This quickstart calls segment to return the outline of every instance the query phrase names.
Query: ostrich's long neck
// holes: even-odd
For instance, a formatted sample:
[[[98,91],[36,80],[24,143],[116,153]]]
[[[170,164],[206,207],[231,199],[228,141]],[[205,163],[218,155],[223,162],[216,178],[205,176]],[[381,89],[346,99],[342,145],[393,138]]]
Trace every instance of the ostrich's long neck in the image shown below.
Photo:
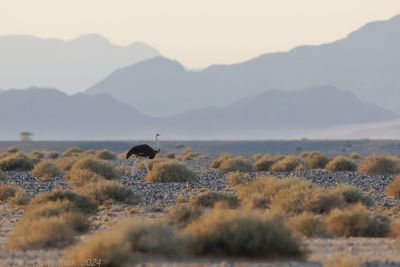
[[[155,140],[156,138],[157,150],[155,151],[159,152],[160,151],[160,147],[158,139],[158,137],[156,134]]]

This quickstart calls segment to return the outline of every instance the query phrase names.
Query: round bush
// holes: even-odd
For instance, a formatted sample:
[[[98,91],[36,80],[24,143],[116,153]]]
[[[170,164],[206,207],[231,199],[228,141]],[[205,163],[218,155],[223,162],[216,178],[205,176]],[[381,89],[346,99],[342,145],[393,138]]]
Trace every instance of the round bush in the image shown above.
[[[166,161],[168,162],[163,162],[154,165],[151,171],[145,178],[145,182],[156,183],[180,182],[186,182],[195,180],[197,178],[194,172],[183,164],[176,161]]]
[[[341,156],[337,156],[331,160],[326,166],[326,170],[330,172],[343,171],[356,171],[357,167],[357,165],[351,160],[345,157]]]
[[[291,233],[279,219],[268,219],[252,214],[246,214],[223,210],[216,210],[211,213],[206,214],[189,224],[186,230],[190,246],[194,254],[203,255],[257,257],[278,256],[300,256],[303,252],[299,241],[293,237]]]
[[[225,176],[225,180],[226,180],[229,186],[233,187],[238,185],[247,183],[252,181],[253,180],[249,174],[247,173],[240,172],[236,171],[238,172],[230,172]]]
[[[254,170],[257,171],[269,171],[272,166],[275,162],[276,161],[273,157],[269,156],[265,156],[257,160],[254,166]]]
[[[246,159],[242,158],[229,158],[222,161],[219,167],[219,170],[223,172],[232,172],[236,171],[243,172],[251,172],[253,168],[253,167],[250,161]]]
[[[91,171],[97,174],[102,176],[106,179],[114,179],[118,177],[118,173],[112,164],[104,160],[101,160],[95,159],[91,157],[82,157],[74,164],[71,170],[80,169],[86,169]]]
[[[221,202],[226,204],[231,208],[235,208],[240,204],[238,199],[235,195],[226,193],[211,191],[207,191],[198,194],[192,197],[190,201],[190,204],[197,206],[208,207],[212,207],[216,204]]]
[[[358,167],[358,173],[361,175],[385,175],[396,174],[399,170],[400,169],[397,161],[389,157],[382,156],[378,156],[372,155],[374,156],[368,156],[364,158],[361,162]]]
[[[115,160],[117,157],[118,156],[114,153],[108,150],[104,149],[105,150],[100,150],[96,151],[95,156],[97,159],[110,160]]]
[[[0,158],[0,170],[7,171],[29,171],[33,169],[34,165],[34,161],[30,158],[24,154],[20,152],[16,152],[5,156]]]
[[[276,172],[289,172],[297,170],[295,169],[302,165],[302,161],[298,158],[294,156],[290,155],[274,163],[271,167],[271,171]]]
[[[36,176],[39,180],[44,181],[48,181],[53,177],[57,176],[61,174],[61,172],[56,165],[52,160],[44,160],[35,165],[34,169],[31,172],[32,176]]]

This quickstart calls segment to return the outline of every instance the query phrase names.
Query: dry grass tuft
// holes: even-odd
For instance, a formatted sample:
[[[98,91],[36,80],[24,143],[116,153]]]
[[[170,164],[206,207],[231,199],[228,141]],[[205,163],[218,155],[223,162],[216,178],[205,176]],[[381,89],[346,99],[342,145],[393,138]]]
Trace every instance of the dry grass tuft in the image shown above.
[[[117,154],[113,152],[106,149],[102,150],[97,150],[95,153],[95,157],[96,159],[109,160],[116,160],[117,158]]]
[[[23,189],[13,184],[2,184],[4,185],[0,185],[0,202],[6,202],[10,204],[17,205],[25,205],[29,203],[31,199],[31,196]]]
[[[343,171],[356,171],[357,167],[357,166],[352,160],[347,158],[343,156],[337,156],[331,160],[326,166],[326,170],[330,172]]]
[[[302,236],[309,237],[319,237],[324,236],[326,235],[326,231],[324,228],[322,216],[307,212],[306,212],[299,214],[288,219],[287,224],[290,228],[294,229],[296,232]]]
[[[155,165],[151,171],[145,178],[145,182],[156,183],[181,182],[187,182],[196,180],[197,178],[194,172],[183,164],[176,161],[166,161]]]
[[[61,173],[54,161],[50,160],[44,160],[35,165],[34,169],[31,171],[31,175],[36,177],[41,181],[48,181],[53,177],[60,175]]]
[[[386,194],[393,197],[398,198],[400,197],[400,176],[397,176],[386,188]]]
[[[289,155],[282,159],[277,161],[271,166],[270,170],[274,172],[290,172],[298,170],[303,170],[304,168],[304,164],[301,159],[298,158],[292,155]]]
[[[202,215],[203,211],[203,209],[197,206],[193,206],[188,204],[180,204],[174,206],[168,210],[167,215],[168,222],[174,225],[181,226],[179,227],[185,226]]]
[[[350,236],[379,237],[383,237],[388,235],[390,231],[390,221],[386,216],[370,214],[366,208],[362,204],[358,204],[353,207],[345,210],[335,209],[326,217],[325,221],[326,229],[331,233],[337,236],[350,237]]]
[[[81,193],[82,195],[86,196],[91,199],[98,204],[102,204],[108,201],[113,200],[119,202],[135,205],[138,204],[142,201],[142,197],[138,194],[118,182],[114,181],[104,180],[100,180],[96,182],[91,182],[82,187],[77,189],[77,192]]]
[[[357,170],[360,175],[389,175],[398,173],[400,170],[399,161],[394,159],[390,157],[384,156],[371,155],[364,158],[359,165]]]
[[[190,199],[190,204],[195,206],[208,207],[213,207],[218,203],[222,203],[226,204],[229,208],[234,208],[238,207],[240,203],[239,200],[235,195],[221,192],[210,191],[206,191],[198,194],[194,196]]]
[[[72,157],[72,156],[70,157],[63,157],[59,158],[56,162],[57,162],[57,167],[61,170],[67,172],[65,171],[70,171],[73,166],[78,160],[80,158],[76,157]]]
[[[97,174],[102,176],[106,179],[114,179],[118,177],[118,173],[114,167],[111,163],[104,160],[95,159],[95,158],[88,156],[84,156],[79,159],[73,166],[71,170],[80,169],[84,169],[89,170]]]
[[[26,155],[25,154],[20,152],[15,152],[17,153],[12,153],[4,156],[0,158],[0,170],[7,171],[29,171],[33,169],[34,165],[34,161]]]
[[[84,169],[74,168],[74,169],[68,172],[64,177],[72,187],[77,188],[77,187],[81,187],[90,182],[95,182],[106,178],[90,170],[86,169]]]
[[[233,256],[250,257],[287,256],[301,256],[303,253],[299,240],[293,237],[291,233],[279,219],[262,217],[254,214],[247,214],[226,210],[214,210],[213,212],[206,214],[189,224],[186,230],[191,250],[194,254],[201,255]]]
[[[83,154],[83,150],[81,148],[77,147],[71,147],[67,149],[66,149],[61,156],[64,157],[74,157],[79,156],[82,152]]]
[[[237,171],[235,172],[229,172],[225,177],[226,182],[227,180],[228,185],[232,187],[250,182],[253,180],[249,174]]]
[[[47,218],[41,218],[36,220],[30,221],[25,220],[18,223],[7,239],[6,244],[7,248],[14,250],[17,249],[35,249],[55,247],[62,247],[71,244],[74,240],[75,235],[73,230],[67,222],[57,217],[51,217]]]
[[[254,169],[253,168],[251,161],[247,159],[241,157],[238,157],[234,158],[227,158],[221,161],[220,165],[218,169],[223,172],[233,172],[237,171],[242,172],[250,172]]]
[[[274,163],[276,162],[276,159],[273,157],[269,155],[266,155],[258,159],[257,160],[254,166],[254,170],[257,171],[269,171]]]
[[[365,205],[369,206],[373,204],[373,200],[366,196],[365,196],[361,190],[357,187],[345,184],[340,184],[331,189],[333,192],[339,194],[343,196],[345,202],[349,204],[362,203]]]
[[[305,158],[306,165],[313,169],[324,169],[327,164],[328,164],[329,160],[326,156],[319,152],[310,152]]]

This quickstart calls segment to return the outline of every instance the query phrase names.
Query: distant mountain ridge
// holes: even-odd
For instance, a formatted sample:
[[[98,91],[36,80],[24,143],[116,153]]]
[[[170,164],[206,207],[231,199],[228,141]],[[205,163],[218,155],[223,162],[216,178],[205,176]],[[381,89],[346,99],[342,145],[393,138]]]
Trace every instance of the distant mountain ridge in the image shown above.
[[[242,97],[252,94],[257,94],[270,89],[296,90],[300,88],[315,87],[330,85],[350,91],[362,100],[376,104],[389,109],[400,111],[400,106],[397,99],[400,99],[400,76],[398,72],[400,68],[400,15],[386,21],[372,22],[350,34],[345,38],[331,43],[315,46],[302,46],[287,52],[274,53],[266,54],[242,63],[230,65],[217,65],[211,66],[201,71],[188,71],[178,62],[163,58],[154,58],[117,70],[101,81],[95,84],[85,92],[92,94],[107,92],[121,101],[130,104],[145,113],[155,115],[167,115],[176,114],[189,109],[197,109],[209,106],[223,106]]]
[[[201,139],[219,139],[234,138],[238,139],[257,138],[261,139],[282,137],[293,138],[300,132],[306,133],[330,127],[360,123],[380,122],[399,118],[399,115],[371,104],[360,102],[352,93],[332,87],[322,87],[318,88],[310,88],[289,92],[274,90],[267,91],[257,95],[240,99],[222,108],[213,107],[185,112],[177,115],[164,117],[152,117],[142,114],[131,106],[120,102],[107,94],[100,94],[92,96],[80,93],[73,95],[68,95],[55,89],[37,88],[31,88],[23,90],[8,90],[2,93],[0,99],[0,139],[16,139],[19,132],[26,130],[33,132],[38,139],[77,140],[94,140],[104,139],[113,140],[145,138],[160,130],[166,138]]]
[[[75,92],[82,91],[107,75],[115,69],[142,61],[159,55],[159,52],[153,48],[143,43],[136,43],[126,46],[118,46],[111,43],[105,38],[96,34],[89,34],[81,36],[69,41],[57,39],[44,39],[25,35],[5,36],[0,36],[0,87],[4,89],[15,88],[26,88],[32,86],[54,87],[70,93]]]

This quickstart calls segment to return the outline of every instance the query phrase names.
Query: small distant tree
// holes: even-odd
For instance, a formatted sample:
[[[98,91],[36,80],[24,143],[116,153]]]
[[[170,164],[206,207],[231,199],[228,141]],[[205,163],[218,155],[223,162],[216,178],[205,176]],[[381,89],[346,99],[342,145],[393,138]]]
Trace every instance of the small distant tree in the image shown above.
[[[21,141],[25,142],[27,141],[31,141],[32,139],[33,134],[32,133],[27,131],[24,131],[20,133],[20,137]]]

